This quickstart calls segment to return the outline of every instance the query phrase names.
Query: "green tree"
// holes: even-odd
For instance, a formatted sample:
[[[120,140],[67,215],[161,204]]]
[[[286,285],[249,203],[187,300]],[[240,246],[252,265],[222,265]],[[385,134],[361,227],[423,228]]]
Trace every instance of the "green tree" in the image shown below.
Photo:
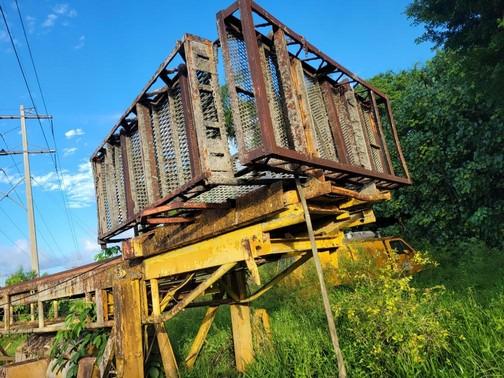
[[[120,249],[121,248],[117,246],[113,246],[104,249],[99,252],[95,255],[95,261],[103,261],[116,256],[120,254],[121,253]]]
[[[417,24],[425,25],[425,33],[417,40],[434,42],[438,46],[458,53],[463,62],[465,75],[463,79],[467,84],[477,86],[481,92],[488,97],[486,101],[492,102],[501,107],[504,103],[504,98],[501,94],[504,82],[504,0],[414,0],[407,9],[407,14]]]
[[[19,267],[17,271],[12,274],[7,278],[5,282],[5,286],[9,286],[17,284],[26,281],[36,278],[36,273],[32,271],[24,271],[22,267]]]
[[[405,232],[412,238],[441,242],[454,238],[476,237],[490,244],[500,244],[503,229],[501,218],[504,208],[504,181],[502,176],[504,161],[502,153],[504,112],[482,94],[477,87],[470,85],[464,80],[466,67],[456,52],[448,51],[438,53],[436,57],[424,67],[419,67],[396,74],[388,73],[379,75],[372,80],[375,85],[383,89],[391,98],[402,145],[415,185],[396,191],[394,200],[380,208],[382,216],[394,218],[405,227]]]
[[[417,41],[432,41],[440,50],[430,63],[399,73],[385,73],[373,78],[374,84],[383,89],[391,98],[401,141],[414,182],[413,186],[399,190],[392,202],[381,206],[381,215],[396,219],[410,237],[438,242],[458,238],[477,238],[491,245],[502,245],[503,228],[501,219],[504,208],[504,182],[503,177],[504,159],[502,154],[504,114],[504,97],[501,93],[504,86],[504,1],[500,0],[413,0],[407,9],[407,14],[415,23],[424,25],[426,31]]]

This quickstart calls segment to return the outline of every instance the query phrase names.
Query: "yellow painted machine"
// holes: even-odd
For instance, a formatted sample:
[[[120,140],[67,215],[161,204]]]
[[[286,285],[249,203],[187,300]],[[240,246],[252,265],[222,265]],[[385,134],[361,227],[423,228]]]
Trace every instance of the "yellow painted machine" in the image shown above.
[[[347,233],[341,247],[337,251],[336,253],[324,252],[320,254],[320,260],[327,273],[326,274],[327,279],[330,284],[337,285],[342,283],[341,271],[350,263],[368,262],[378,269],[385,267],[388,264],[393,264],[397,270],[403,274],[414,274],[421,270],[421,265],[415,261],[415,256],[416,252],[409,244],[399,237],[380,237],[372,232],[355,232],[353,233]]]

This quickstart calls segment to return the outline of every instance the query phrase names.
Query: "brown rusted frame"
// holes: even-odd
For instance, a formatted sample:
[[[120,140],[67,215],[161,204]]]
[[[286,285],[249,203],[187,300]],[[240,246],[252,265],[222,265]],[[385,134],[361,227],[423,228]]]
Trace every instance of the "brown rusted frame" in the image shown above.
[[[160,191],[159,182],[157,178],[157,167],[155,154],[153,146],[154,146],[154,139],[152,123],[151,118],[152,117],[150,104],[147,102],[145,105],[142,100],[135,106],[143,106],[148,114],[141,122],[146,123],[143,135],[146,137],[145,141],[149,147],[147,149],[146,163],[151,173],[150,178],[147,174],[144,180],[149,180],[154,200],[160,199]],[[137,119],[138,131],[142,137],[142,132],[140,129],[140,116],[137,108]],[[148,170],[144,168],[146,171]]]
[[[148,209],[154,208],[165,204],[171,200],[196,187],[202,185],[209,190],[212,186],[210,180],[210,172],[203,172],[194,121],[194,117],[187,68],[184,63],[171,72],[178,72],[173,79],[162,78],[166,73],[166,68],[179,53],[185,61],[184,40],[204,41],[200,37],[189,34],[185,34],[182,42],[178,41],[175,47],[161,65],[112,130],[107,136],[102,145],[94,153],[91,160],[99,159],[105,144],[114,137],[114,134],[119,127],[123,128],[120,133],[123,169],[123,174],[125,185],[126,221],[105,234],[100,234],[98,238],[99,243],[104,243],[114,236],[128,229],[139,222],[142,217],[141,213],[134,213],[134,203],[131,191],[131,179],[129,173],[125,139],[137,125],[127,124],[126,117],[136,110],[136,104],[141,103],[145,100],[149,90],[155,81],[160,78],[168,85],[173,85],[178,79],[180,87],[182,105],[184,113],[185,128],[188,144],[192,179],[184,185],[171,193],[153,202]],[[149,163],[154,167],[154,157],[152,153],[148,158]],[[161,96],[165,92],[161,92],[155,96]]]
[[[180,187],[166,196],[160,199],[152,204],[146,209],[144,211],[152,208],[156,208],[160,206],[165,204],[171,200],[179,196],[193,188],[199,185],[204,185],[208,178],[208,174],[204,174],[199,176],[192,179],[184,185]],[[104,243],[112,237],[121,233],[132,227],[133,225],[138,223],[139,214],[133,214],[132,216],[128,216],[128,218],[123,224],[108,232],[104,234],[100,234],[98,238],[98,243]]]
[[[223,208],[227,208],[230,206],[225,203],[214,203],[192,202],[172,202],[172,203],[145,210],[142,213],[142,217],[145,217],[158,214],[164,212],[175,210],[198,210]]]
[[[232,14],[240,10],[241,33],[246,45],[249,66],[254,87],[254,94],[260,126],[263,146],[240,155],[244,158],[243,164],[252,164],[262,159],[274,158],[325,169],[341,171],[346,174],[363,176],[363,178],[370,178],[387,181],[401,185],[411,184],[410,178],[398,139],[395,125],[387,96],[379,90],[336,62],[304,39],[301,35],[296,33],[254,2],[250,0],[239,0],[217,14],[219,28],[221,32],[221,45],[226,43],[225,34],[228,18],[236,25],[236,19]],[[310,157],[295,151],[280,147],[275,143],[273,130],[262,70],[259,57],[258,39],[265,40],[264,36],[257,32],[253,23],[252,12],[254,12],[271,24],[274,29],[279,28],[294,41],[300,45],[300,49],[319,57],[322,61],[315,71],[320,74],[328,75],[333,72],[340,72],[374,93],[381,97],[387,107],[387,111],[390,121],[395,144],[406,177],[395,176],[388,173],[380,173],[343,163],[315,157]],[[305,61],[302,66],[307,66]]]
[[[386,143],[384,131],[382,125],[381,118],[379,114],[378,107],[375,94],[371,89],[369,91],[371,102],[373,113],[379,132],[377,136],[382,150],[382,153],[385,157],[386,163],[385,167],[387,167],[386,172],[395,176],[387,144]]]
[[[340,123],[337,112],[336,107],[332,98],[332,93],[333,89],[331,85],[328,81],[324,80],[321,84],[323,94],[329,121],[330,126],[333,138],[335,142],[336,149],[338,158],[340,162],[345,163],[349,161],[345,145]]]
[[[276,144],[274,135],[271,115],[269,106],[265,80],[263,74],[263,70],[261,64],[261,58],[254,24],[252,16],[251,5],[251,0],[241,0],[238,2],[241,18],[242,30],[242,34],[245,41],[254,92],[254,96],[256,104],[264,150],[271,150]]]
[[[395,146],[398,153],[401,166],[405,175],[411,183],[410,174],[407,165],[405,161],[401,146],[400,144],[396,126],[394,116],[393,117],[390,101],[387,97],[383,97],[382,99],[385,103],[387,116],[389,120],[391,127]]]
[[[135,111],[136,104],[142,100],[148,91],[160,76],[162,78],[163,74],[167,67],[172,61],[180,52],[182,45],[181,41],[177,41],[174,48],[161,64],[158,68],[155,73],[143,88],[140,93],[122,115],[119,120],[114,126],[104,139],[100,146],[96,149],[91,158],[92,160],[99,156],[100,152],[103,147],[114,134],[117,130],[125,124],[127,118],[131,113]]]
[[[194,178],[202,174],[202,167],[198,145],[198,143],[194,121],[194,116],[192,110],[192,103],[187,69],[186,65],[179,65],[179,82],[181,93],[181,98],[185,124],[191,167],[191,173]]]
[[[75,268],[45,276],[40,277],[24,282],[3,288],[0,289],[0,293],[3,294],[12,295],[27,292],[35,288],[39,285],[53,282],[58,284],[68,280],[74,279],[79,276],[97,269],[103,270],[122,262],[121,257],[115,257],[103,262],[95,262],[80,266]]]

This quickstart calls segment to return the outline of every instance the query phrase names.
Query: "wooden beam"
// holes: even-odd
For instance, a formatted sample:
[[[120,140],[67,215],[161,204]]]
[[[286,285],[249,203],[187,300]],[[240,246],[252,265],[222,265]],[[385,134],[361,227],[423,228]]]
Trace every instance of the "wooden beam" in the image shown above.
[[[186,307],[198,297],[203,294],[206,290],[237,264],[237,262],[233,262],[222,265],[215,271],[209,275],[207,279],[199,284],[196,288],[187,295],[179,302],[172,309],[158,317],[151,317],[147,322],[154,323],[161,323],[168,320],[172,318],[182,310]]]
[[[192,344],[189,352],[185,360],[186,367],[189,369],[192,369],[201,350],[210,328],[215,318],[219,306],[209,306],[206,312],[199,329]]]
[[[254,356],[252,340],[252,334],[250,312],[249,304],[232,304],[230,308],[235,359],[236,367],[239,372],[244,372],[248,364],[252,361]],[[246,298],[247,294],[246,289],[246,277],[244,271],[238,271],[233,274],[235,287],[233,288],[240,299]]]
[[[159,289],[158,280],[154,278],[150,280],[151,288],[152,311],[152,315],[155,316],[159,316],[161,313],[160,302]]]
[[[164,217],[162,218],[150,218],[146,220],[146,223],[151,224],[165,224],[184,223],[188,223],[193,222],[193,219],[185,217]]]
[[[101,358],[98,364],[98,368],[100,372],[100,377],[104,377],[108,376],[108,373],[111,367],[113,358],[115,354],[115,335],[114,328],[112,328],[105,349]]]
[[[45,324],[44,313],[43,303],[42,301],[38,301],[38,327],[40,328],[44,328]]]
[[[178,378],[179,376],[178,368],[176,360],[170,340],[165,328],[164,324],[156,324],[155,327],[156,336],[161,357],[163,363],[164,373],[167,378]]]
[[[141,307],[140,288],[139,280],[127,279],[116,280],[113,287],[114,291],[114,317],[116,336],[116,369],[118,377],[129,378],[143,377],[144,373],[144,360],[143,356]]]

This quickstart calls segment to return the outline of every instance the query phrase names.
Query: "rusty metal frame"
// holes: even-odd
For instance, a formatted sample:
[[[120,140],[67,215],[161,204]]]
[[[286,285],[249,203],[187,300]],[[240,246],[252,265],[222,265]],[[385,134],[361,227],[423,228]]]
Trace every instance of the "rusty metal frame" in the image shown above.
[[[186,34],[164,61],[153,76],[121,117],[91,158],[94,173],[97,198],[99,233],[99,242],[103,244],[124,231],[143,223],[144,228],[159,223],[159,219],[150,222],[142,210],[156,208],[172,201],[187,201],[219,185],[237,185],[228,146],[217,74],[216,52],[211,41],[192,35]],[[172,133],[167,137],[162,135],[160,126],[161,106],[166,107],[164,133]],[[166,173],[177,169],[177,185],[167,183]],[[167,153],[161,144],[170,143],[167,149],[173,149]],[[184,140],[185,152],[181,152],[180,140]],[[191,168],[184,164],[187,155]],[[132,151],[134,134],[136,150]],[[169,97],[177,95],[176,101]]]
[[[373,182],[380,188],[389,189],[412,183],[402,152],[390,107],[390,101],[382,92],[333,60],[251,0],[240,0],[218,13],[217,18],[220,39],[233,108],[233,113],[239,149],[240,162],[251,169],[284,170],[289,172],[316,173],[312,169],[318,169],[337,182],[361,185]],[[349,164],[343,144],[341,130],[334,106],[331,101],[325,100],[331,130],[335,143],[335,149],[339,159],[332,160],[318,156],[310,142],[310,136],[306,135],[306,142],[293,142],[294,146],[281,147],[276,140],[268,94],[268,79],[263,57],[265,46],[276,50],[279,74],[283,87],[283,100],[289,122],[293,125],[292,129],[293,139],[302,132],[302,111],[296,108],[295,94],[289,73],[284,71],[289,69],[290,61],[300,62],[304,72],[311,75],[321,83],[325,90],[343,90],[353,84],[352,90],[358,86],[364,88],[371,112],[376,140],[376,147],[380,149],[380,160],[384,170],[379,172],[373,164],[368,168]],[[257,148],[246,149],[243,134],[240,126],[237,87],[234,82],[228,35],[228,31],[239,34],[246,46],[247,62],[254,91],[249,93],[255,102],[257,118],[261,140]],[[378,109],[378,104],[384,104],[401,169],[402,175],[394,173]],[[263,27],[271,27],[270,34],[265,36],[259,29]],[[264,20],[260,25],[254,25],[254,17]],[[356,93],[357,101],[364,101],[364,97]],[[298,47],[297,52],[288,51],[291,46]],[[300,59],[299,54],[304,51],[306,58]],[[367,148],[372,143],[366,140]]]

